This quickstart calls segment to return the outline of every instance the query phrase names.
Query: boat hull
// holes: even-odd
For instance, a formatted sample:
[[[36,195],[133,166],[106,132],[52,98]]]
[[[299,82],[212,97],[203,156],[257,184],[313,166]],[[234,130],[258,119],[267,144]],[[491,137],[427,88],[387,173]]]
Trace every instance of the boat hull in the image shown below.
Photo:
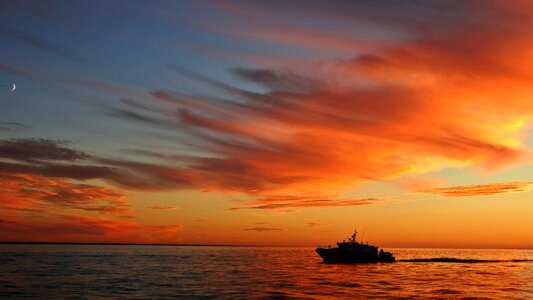
[[[345,249],[337,248],[318,248],[315,250],[324,261],[326,263],[366,263],[389,262],[394,262],[395,260],[394,256],[388,257],[382,257],[378,255],[372,253],[368,253],[355,251],[350,251]]]

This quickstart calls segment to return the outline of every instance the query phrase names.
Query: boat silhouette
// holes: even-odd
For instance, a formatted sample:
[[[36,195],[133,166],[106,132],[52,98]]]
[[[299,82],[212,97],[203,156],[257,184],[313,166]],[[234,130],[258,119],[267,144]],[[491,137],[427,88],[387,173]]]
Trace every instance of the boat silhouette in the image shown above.
[[[357,233],[355,229],[353,234],[347,241],[337,242],[337,247],[328,246],[327,248],[323,247],[319,247],[315,250],[326,263],[362,263],[385,262],[394,262],[395,258],[392,253],[386,252],[382,249],[378,252],[379,247],[371,245],[360,243],[356,241]]]

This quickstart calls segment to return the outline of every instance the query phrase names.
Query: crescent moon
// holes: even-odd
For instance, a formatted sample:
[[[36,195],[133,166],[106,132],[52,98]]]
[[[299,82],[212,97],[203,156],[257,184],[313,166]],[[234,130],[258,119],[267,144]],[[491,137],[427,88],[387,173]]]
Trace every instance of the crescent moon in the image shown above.
[[[14,83],[13,86],[11,90],[12,92],[16,90],[16,86]]]

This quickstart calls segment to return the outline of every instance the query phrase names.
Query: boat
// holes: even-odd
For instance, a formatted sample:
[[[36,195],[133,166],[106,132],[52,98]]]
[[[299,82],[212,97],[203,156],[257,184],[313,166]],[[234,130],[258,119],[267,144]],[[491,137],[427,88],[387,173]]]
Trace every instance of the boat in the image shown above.
[[[364,244],[356,241],[357,233],[355,229],[353,234],[347,241],[337,242],[337,247],[319,247],[315,250],[326,263],[361,263],[394,262],[396,257],[390,252],[386,252],[382,249],[378,252],[379,247],[377,246],[369,245],[368,243]]]

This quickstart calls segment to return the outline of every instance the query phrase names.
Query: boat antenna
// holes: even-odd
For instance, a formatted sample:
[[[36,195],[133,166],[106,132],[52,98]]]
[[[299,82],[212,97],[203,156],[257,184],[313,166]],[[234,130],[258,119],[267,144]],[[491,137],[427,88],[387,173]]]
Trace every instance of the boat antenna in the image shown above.
[[[363,230],[363,231],[361,239],[361,244],[363,244],[363,239],[366,229],[365,227]]]

